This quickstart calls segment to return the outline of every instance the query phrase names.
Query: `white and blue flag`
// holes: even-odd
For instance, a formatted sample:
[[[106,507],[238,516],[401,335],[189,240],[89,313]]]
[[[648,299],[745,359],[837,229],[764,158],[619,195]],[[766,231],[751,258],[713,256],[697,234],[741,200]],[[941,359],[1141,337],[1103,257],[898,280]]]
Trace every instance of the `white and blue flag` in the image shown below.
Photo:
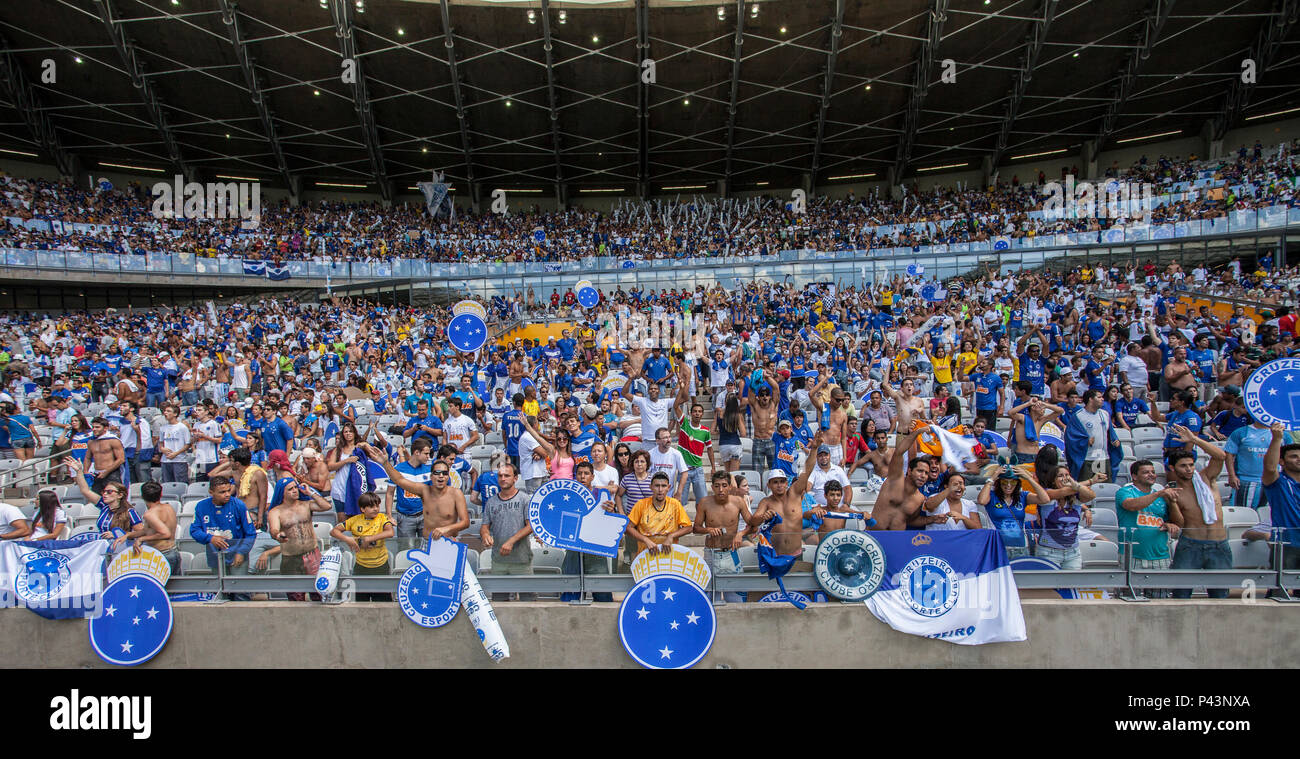
[[[872,532],[886,554],[885,578],[879,589],[863,602],[876,617],[898,631],[964,645],[1026,640],[1027,636],[1017,588],[1000,535],[994,530]]]
[[[24,606],[49,619],[85,618],[93,615],[97,608],[103,587],[103,565],[110,545],[106,540],[80,541],[24,541],[7,541],[0,544],[0,608]]]

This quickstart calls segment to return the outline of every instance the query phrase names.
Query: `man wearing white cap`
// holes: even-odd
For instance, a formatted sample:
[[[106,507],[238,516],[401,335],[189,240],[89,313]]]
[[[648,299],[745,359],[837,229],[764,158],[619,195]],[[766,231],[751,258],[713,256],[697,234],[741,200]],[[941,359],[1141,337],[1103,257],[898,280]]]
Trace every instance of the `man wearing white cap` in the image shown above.
[[[840,484],[844,493],[843,502],[847,503],[851,501],[852,492],[848,477],[842,467],[831,463],[831,447],[826,444],[820,444],[816,449],[816,459],[817,465],[808,476],[808,489],[819,505],[826,506],[824,487],[827,482],[834,480]]]

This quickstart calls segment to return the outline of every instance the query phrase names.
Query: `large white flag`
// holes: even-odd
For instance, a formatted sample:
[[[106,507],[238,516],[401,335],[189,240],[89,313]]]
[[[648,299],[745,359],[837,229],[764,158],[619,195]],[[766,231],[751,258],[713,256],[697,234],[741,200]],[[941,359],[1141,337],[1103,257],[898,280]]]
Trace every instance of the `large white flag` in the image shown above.
[[[996,530],[873,532],[885,555],[885,576],[880,588],[863,602],[876,617],[898,631],[964,645],[1026,640],[1027,634],[1017,588],[1000,535]]]
[[[942,448],[942,457],[944,461],[961,472],[965,472],[967,463],[977,461],[977,457],[974,452],[974,448],[979,442],[973,438],[968,438],[945,429],[937,425],[931,424],[930,431],[937,439]]]
[[[0,544],[0,608],[24,606],[49,619],[83,618],[95,614],[103,587],[104,559],[109,549],[109,541],[98,539],[87,541],[72,540],[29,542],[7,541]]]

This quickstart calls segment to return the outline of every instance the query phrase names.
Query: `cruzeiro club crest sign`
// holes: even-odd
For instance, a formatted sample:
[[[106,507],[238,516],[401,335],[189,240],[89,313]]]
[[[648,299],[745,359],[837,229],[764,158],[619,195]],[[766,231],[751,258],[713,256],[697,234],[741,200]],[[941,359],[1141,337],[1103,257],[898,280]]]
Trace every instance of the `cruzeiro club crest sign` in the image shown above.
[[[28,602],[44,602],[54,597],[72,577],[69,568],[69,559],[61,553],[48,550],[36,550],[23,557],[22,569],[15,581],[15,591],[18,597]]]
[[[814,572],[822,588],[831,596],[848,601],[862,601],[876,591],[883,582],[885,573],[885,554],[878,541],[866,532],[851,530],[835,530],[824,537],[818,545],[814,565]]]

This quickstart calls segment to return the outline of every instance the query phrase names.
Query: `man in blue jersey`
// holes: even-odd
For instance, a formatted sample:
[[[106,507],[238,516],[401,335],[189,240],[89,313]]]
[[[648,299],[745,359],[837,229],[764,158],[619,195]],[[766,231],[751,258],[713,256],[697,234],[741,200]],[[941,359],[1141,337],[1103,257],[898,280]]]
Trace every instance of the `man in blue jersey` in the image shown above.
[[[1017,343],[1017,350],[1020,354],[1019,363],[1019,380],[1030,382],[1031,388],[1030,393],[1036,397],[1042,397],[1046,391],[1046,378],[1049,367],[1047,360],[1042,356],[1040,344],[1032,343],[1025,347],[1025,342],[1032,336],[1037,335],[1041,337],[1041,333],[1036,326],[1033,331],[1021,337]]]
[[[415,546],[422,535],[423,523],[423,502],[420,494],[413,494],[390,483],[386,493],[385,512],[394,520],[396,527],[395,538],[403,550]],[[428,438],[420,438],[412,443],[407,460],[396,464],[394,468],[405,478],[413,482],[426,483],[430,482],[432,444]]]
[[[195,504],[195,515],[190,527],[191,538],[206,547],[206,559],[209,568],[215,572],[219,555],[229,571],[238,574],[247,574],[247,560],[257,533],[249,517],[245,504],[234,496],[234,485],[228,477],[216,476],[209,480],[209,496]],[[233,594],[234,600],[247,600],[247,595]]]
[[[968,378],[973,386],[974,401],[968,398],[968,402],[974,409],[976,419],[983,419],[988,427],[994,427],[997,414],[1004,402],[1004,388],[1000,377],[994,372],[991,360],[986,357],[979,360],[976,372],[971,373]]]
[[[443,432],[443,425],[441,420],[435,415],[430,412],[430,405],[428,401],[422,399],[417,402],[415,416],[408,420],[402,435],[411,439],[412,443],[421,439],[426,439],[433,443],[440,442]]]
[[[1173,452],[1188,446],[1184,443],[1176,432],[1175,427],[1179,425],[1186,427],[1193,435],[1200,436],[1202,428],[1202,419],[1192,408],[1196,401],[1196,393],[1192,390],[1179,390],[1172,394],[1170,400],[1170,409],[1166,416],[1166,427],[1167,433],[1164,442],[1164,452],[1166,461]],[[1195,461],[1195,449],[1189,447]]]
[[[1263,485],[1264,461],[1273,437],[1268,427],[1256,421],[1232,431],[1224,447],[1227,457],[1228,484],[1234,493],[1234,506],[1256,509],[1265,503],[1261,500]],[[1244,410],[1244,401],[1239,398],[1238,402]]]
[[[512,399],[512,409],[502,417],[501,426],[502,435],[504,439],[506,453],[513,465],[519,469],[519,441],[524,432],[523,414],[522,410],[525,402],[525,395],[517,392]]]
[[[1283,550],[1283,569],[1291,570],[1300,568],[1300,444],[1282,444],[1287,432],[1281,422],[1272,425],[1270,429],[1270,444],[1264,459],[1262,481],[1265,495],[1271,508],[1272,527],[1281,528],[1281,539],[1284,543]]]

